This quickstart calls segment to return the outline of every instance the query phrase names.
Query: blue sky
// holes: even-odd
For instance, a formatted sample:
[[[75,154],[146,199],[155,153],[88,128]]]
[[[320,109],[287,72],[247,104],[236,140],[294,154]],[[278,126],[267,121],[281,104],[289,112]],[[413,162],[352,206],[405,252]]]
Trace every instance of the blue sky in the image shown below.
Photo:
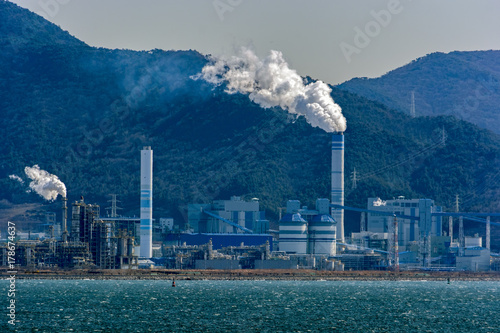
[[[241,46],[252,47],[260,57],[267,55],[271,49],[282,51],[290,66],[296,69],[300,75],[308,75],[332,84],[340,83],[354,77],[376,77],[429,53],[436,52],[500,49],[500,1],[494,0],[475,1],[455,0],[351,0],[347,1],[329,0],[132,0],[15,0],[17,4],[41,15],[90,45],[111,48],[125,48],[138,50],[161,49],[194,49],[206,54],[232,54]]]

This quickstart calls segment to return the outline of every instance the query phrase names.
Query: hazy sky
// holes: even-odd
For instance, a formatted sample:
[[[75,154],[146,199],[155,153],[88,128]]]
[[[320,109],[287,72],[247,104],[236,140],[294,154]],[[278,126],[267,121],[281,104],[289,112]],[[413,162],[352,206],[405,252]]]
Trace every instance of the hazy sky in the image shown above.
[[[14,0],[17,4],[43,16],[89,45],[110,48],[125,48],[138,50],[161,49],[193,49],[205,54],[232,54],[240,46],[252,46],[259,56],[266,56],[271,49],[281,50],[291,67],[296,69],[300,75],[307,75],[334,84],[356,77],[376,77],[426,54],[439,51],[500,49],[500,0],[473,1],[459,0],[300,0],[90,0]]]

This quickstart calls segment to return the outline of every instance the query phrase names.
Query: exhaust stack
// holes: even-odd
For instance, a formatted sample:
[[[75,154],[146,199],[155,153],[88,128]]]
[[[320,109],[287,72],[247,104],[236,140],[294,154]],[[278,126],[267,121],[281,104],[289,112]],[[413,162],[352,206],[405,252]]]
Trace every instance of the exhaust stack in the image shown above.
[[[332,151],[331,182],[331,203],[344,206],[344,136],[342,132],[340,132],[332,135]],[[338,209],[332,208],[331,215],[337,223],[337,241],[344,243],[344,213],[343,209]]]
[[[63,207],[62,208],[63,212],[62,221],[62,241],[66,243],[68,241],[67,222],[67,198],[65,197],[62,198],[63,203]]]
[[[153,187],[152,189],[153,165],[153,152],[148,145],[141,150],[141,154],[140,189],[141,193],[140,202],[140,257],[147,258],[152,258],[152,196]]]

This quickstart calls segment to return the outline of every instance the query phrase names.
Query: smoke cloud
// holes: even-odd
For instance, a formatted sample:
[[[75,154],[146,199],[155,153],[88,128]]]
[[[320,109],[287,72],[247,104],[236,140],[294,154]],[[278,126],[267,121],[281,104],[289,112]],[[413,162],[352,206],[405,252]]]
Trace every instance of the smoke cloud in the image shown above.
[[[211,64],[204,66],[201,73],[192,78],[197,79],[201,78],[215,85],[226,83],[226,92],[230,94],[238,93],[249,94],[249,98],[254,102],[265,108],[279,106],[290,113],[304,116],[309,124],[314,127],[318,127],[328,132],[343,132],[346,128],[346,120],[339,105],[335,103],[330,95],[331,91],[327,84],[321,81],[305,84],[303,79],[299,76],[295,70],[289,68],[281,52],[272,50],[266,58],[261,60],[250,49],[242,49],[239,55],[228,58],[212,58]]]
[[[377,198],[377,200],[373,201],[373,206],[386,206],[386,201],[384,201],[380,198]]]
[[[24,184],[24,182],[19,176],[12,174],[14,175],[9,175],[9,178],[13,180],[17,181],[22,184]]]
[[[55,200],[59,194],[64,197],[66,197],[66,187],[64,183],[56,176],[51,174],[46,171],[41,169],[37,164],[32,167],[25,167],[25,172],[28,177],[32,180],[29,185],[31,189],[41,196],[45,199],[51,201]]]

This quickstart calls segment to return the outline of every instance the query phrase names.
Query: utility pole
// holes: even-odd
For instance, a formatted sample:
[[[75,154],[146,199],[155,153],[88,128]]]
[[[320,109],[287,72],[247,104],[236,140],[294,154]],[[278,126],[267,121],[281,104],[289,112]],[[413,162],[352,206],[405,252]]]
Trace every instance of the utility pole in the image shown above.
[[[465,243],[464,231],[463,220],[463,216],[459,216],[459,252],[460,256],[463,256]]]
[[[394,268],[396,272],[399,272],[399,256],[398,237],[398,223],[397,218],[394,214]]]
[[[415,106],[415,102],[414,91],[412,91],[411,94],[411,101],[410,116],[413,118],[417,117],[416,116]]]
[[[486,247],[489,251],[490,249],[490,237],[491,239],[490,232],[490,228],[491,223],[490,220],[490,216],[486,217]]]
[[[449,226],[449,230],[450,242],[453,242],[453,217],[451,216],[449,216],[448,221]]]
[[[361,212],[360,225],[360,232],[364,232],[365,230],[366,213],[365,212]]]
[[[393,264],[394,266],[394,258],[395,246],[394,242],[395,238],[394,236],[395,232],[394,228],[394,224],[391,220],[389,216],[388,216],[384,218],[387,225],[387,231],[388,235],[387,242],[387,266],[391,268],[389,269],[394,269]]]
[[[279,213],[279,221],[281,221],[282,217],[282,211],[285,210],[285,213],[287,208],[285,207],[278,207]]]

